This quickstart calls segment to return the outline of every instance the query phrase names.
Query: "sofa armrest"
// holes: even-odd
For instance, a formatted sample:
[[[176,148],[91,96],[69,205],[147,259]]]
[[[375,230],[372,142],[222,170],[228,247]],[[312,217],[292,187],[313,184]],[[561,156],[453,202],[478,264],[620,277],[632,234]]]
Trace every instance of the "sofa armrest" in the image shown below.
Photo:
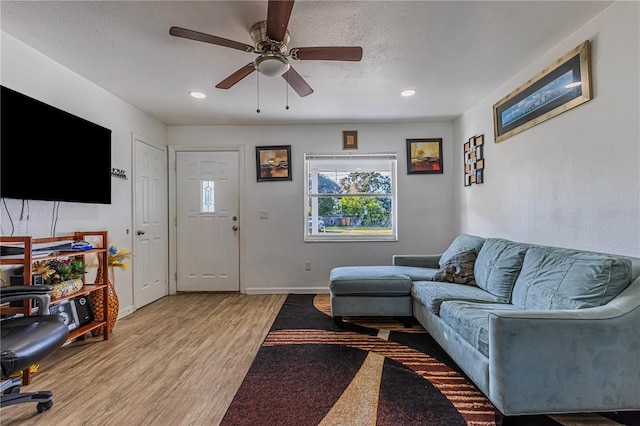
[[[440,267],[439,262],[441,254],[436,254],[432,255],[393,255],[392,262],[393,266],[404,266],[421,267],[437,269]]]
[[[640,293],[640,280],[636,280],[629,288],[605,306],[576,310],[502,312],[491,313],[489,319],[489,365],[490,399],[504,415],[518,415],[543,413],[607,411],[640,409]]]

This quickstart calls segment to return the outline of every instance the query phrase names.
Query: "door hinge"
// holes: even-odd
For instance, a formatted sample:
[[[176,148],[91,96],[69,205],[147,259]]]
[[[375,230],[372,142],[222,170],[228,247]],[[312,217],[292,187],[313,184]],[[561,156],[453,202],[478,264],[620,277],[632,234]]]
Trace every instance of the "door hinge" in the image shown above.
[[[174,217],[174,226],[177,226],[177,217]]]
[[[177,161],[174,161],[174,171],[177,171]]]
[[[177,272],[174,272],[174,281],[178,282],[177,281],[178,278],[177,277]]]

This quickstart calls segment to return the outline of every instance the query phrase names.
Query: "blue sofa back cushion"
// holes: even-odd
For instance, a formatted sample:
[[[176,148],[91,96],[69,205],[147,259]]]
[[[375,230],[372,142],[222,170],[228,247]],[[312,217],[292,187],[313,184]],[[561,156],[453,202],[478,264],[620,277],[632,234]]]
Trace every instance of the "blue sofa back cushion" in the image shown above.
[[[485,240],[485,239],[481,237],[467,234],[462,234],[457,237],[454,240],[441,256],[439,262],[439,266],[442,267],[445,263],[456,255],[460,253],[474,249],[479,254]]]
[[[493,295],[498,297],[502,302],[510,302],[512,291],[523,264],[525,252],[527,251],[528,245],[502,239],[494,238],[486,239],[477,257],[474,269],[474,273],[476,282],[479,287]]]
[[[560,248],[532,246],[527,250],[521,272],[514,287],[512,303],[519,308],[530,310],[546,310],[577,309],[601,306],[609,302],[631,283],[631,261],[621,256],[593,253]]]
[[[432,279],[434,281],[448,282],[469,285],[477,285],[474,276],[474,267],[477,256],[475,248],[455,255],[444,263],[439,270],[434,273]]]

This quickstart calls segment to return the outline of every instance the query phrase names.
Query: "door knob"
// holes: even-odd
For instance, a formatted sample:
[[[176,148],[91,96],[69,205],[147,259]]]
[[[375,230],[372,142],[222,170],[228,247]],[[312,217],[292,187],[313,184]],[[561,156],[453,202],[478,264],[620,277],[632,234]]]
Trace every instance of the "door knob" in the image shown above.
[[[233,231],[237,231],[238,230],[238,226],[234,225],[232,228]]]
[[[146,234],[145,233],[145,231],[143,230],[138,230],[137,233],[138,236]]]

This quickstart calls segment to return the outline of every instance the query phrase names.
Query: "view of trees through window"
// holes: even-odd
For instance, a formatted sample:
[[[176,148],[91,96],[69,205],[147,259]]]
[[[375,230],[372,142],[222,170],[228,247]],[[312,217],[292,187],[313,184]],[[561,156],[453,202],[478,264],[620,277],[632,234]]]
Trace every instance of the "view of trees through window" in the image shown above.
[[[318,194],[333,194],[329,197],[322,197],[318,199],[318,217],[336,217],[341,219],[334,224],[340,226],[360,226],[385,228],[390,232],[390,222],[392,217],[391,182],[390,176],[384,176],[378,172],[352,172],[348,173],[341,173],[338,181],[326,174],[318,173]],[[361,194],[385,194],[385,197],[364,196]],[[338,194],[348,196],[334,196]]]
[[[395,234],[395,154],[365,154],[360,156],[332,154],[306,154],[306,170],[308,188],[305,192],[305,199],[307,215],[307,240],[395,240]]]

